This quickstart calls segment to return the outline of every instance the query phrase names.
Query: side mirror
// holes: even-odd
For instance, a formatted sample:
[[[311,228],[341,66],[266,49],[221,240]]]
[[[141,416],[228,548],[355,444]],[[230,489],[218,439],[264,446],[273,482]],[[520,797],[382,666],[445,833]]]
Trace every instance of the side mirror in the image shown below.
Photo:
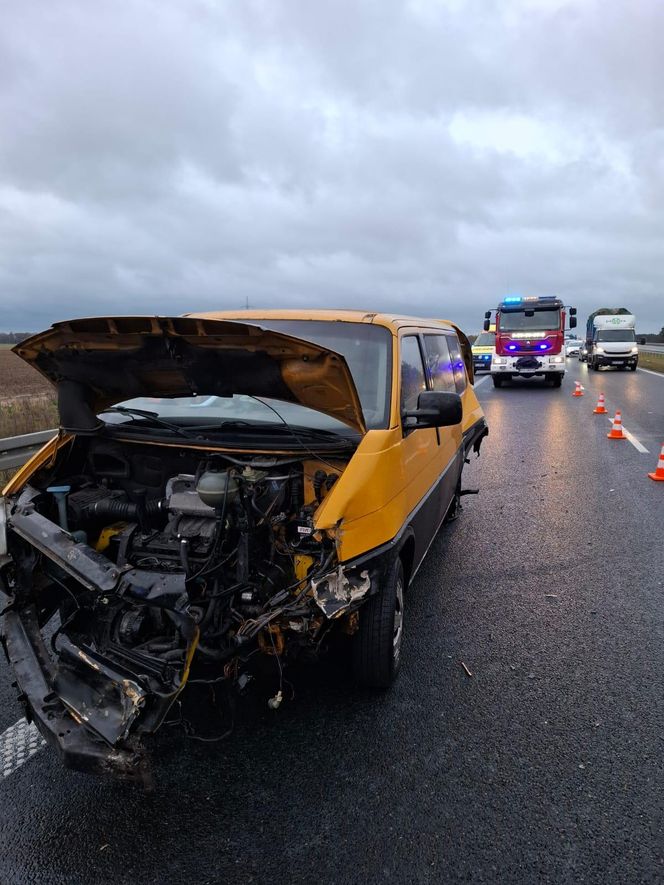
[[[490,319],[485,319],[483,325],[484,332],[485,331],[489,331],[490,325]]]
[[[570,317],[576,316],[577,312],[577,309],[574,307],[570,307],[569,309],[569,313]]]
[[[569,324],[570,329],[575,328],[577,325],[577,320],[576,316],[572,315],[570,315]]]
[[[486,311],[484,316],[486,320],[490,320],[491,316],[491,311],[489,310],[490,311]]]
[[[402,412],[402,419],[415,419],[416,424],[404,425],[404,430],[451,426],[459,424],[462,420],[462,408],[461,397],[456,393],[437,391],[427,391],[420,393],[418,399],[418,406],[416,410]]]
[[[647,342],[646,341],[645,337],[640,337],[638,340],[638,344],[641,345],[646,345]]]

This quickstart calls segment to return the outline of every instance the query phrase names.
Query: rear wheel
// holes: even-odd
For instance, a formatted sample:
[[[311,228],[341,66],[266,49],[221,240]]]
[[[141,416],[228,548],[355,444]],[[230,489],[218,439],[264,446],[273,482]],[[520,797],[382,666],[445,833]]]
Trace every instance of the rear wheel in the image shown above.
[[[403,628],[404,594],[404,572],[401,559],[397,558],[386,578],[384,585],[362,608],[359,613],[359,628],[353,639],[353,667],[355,678],[361,685],[374,688],[387,688],[392,684],[397,675],[400,665]]]

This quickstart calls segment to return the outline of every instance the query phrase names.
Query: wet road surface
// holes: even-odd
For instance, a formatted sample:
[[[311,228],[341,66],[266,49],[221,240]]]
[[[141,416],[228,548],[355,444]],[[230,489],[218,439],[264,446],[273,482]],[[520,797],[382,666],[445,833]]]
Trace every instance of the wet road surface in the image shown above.
[[[407,597],[403,673],[390,693],[360,692],[326,665],[293,674],[297,697],[274,714],[260,697],[247,701],[233,739],[220,745],[199,745],[170,732],[161,737],[154,792],[64,771],[50,749],[40,750],[0,783],[0,882],[18,883],[314,882],[551,882],[662,881],[664,877],[664,487],[647,479],[664,438],[664,379],[642,373],[593,372],[568,359],[568,374],[560,391],[534,383],[494,390],[489,379],[478,387],[491,429],[480,459],[467,467],[466,486],[480,486],[480,496],[464,498],[464,514],[438,536]],[[591,414],[600,389],[649,453],[606,439],[608,420]],[[4,661],[0,665],[0,732],[20,718]],[[587,387],[583,399],[570,397],[576,377]]]

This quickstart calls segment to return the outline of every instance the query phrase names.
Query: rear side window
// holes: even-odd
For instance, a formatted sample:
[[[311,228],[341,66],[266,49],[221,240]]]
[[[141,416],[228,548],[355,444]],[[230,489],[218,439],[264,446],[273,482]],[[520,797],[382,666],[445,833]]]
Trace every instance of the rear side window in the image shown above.
[[[466,375],[465,366],[458,339],[455,335],[451,335],[446,338],[449,345],[452,366],[457,393],[462,393],[466,387]]]
[[[433,390],[447,392],[457,392],[456,384],[448,342],[452,340],[449,336],[439,335],[424,335],[427,364],[432,384]]]
[[[408,411],[416,409],[419,394],[426,389],[425,373],[418,338],[414,336],[408,336],[401,339],[401,411]]]

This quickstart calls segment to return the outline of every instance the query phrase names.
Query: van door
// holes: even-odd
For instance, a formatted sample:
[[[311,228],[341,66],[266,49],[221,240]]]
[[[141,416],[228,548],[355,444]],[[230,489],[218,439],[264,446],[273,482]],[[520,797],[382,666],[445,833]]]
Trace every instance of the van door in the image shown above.
[[[405,508],[415,535],[414,567],[418,565],[425,553],[440,523],[439,468],[440,457],[439,430],[432,428],[414,429],[413,422],[402,418],[401,467],[403,474],[403,486],[406,491]],[[416,409],[419,394],[429,388],[420,338],[417,334],[405,334],[400,340],[400,412]]]
[[[423,338],[430,386],[433,390],[456,393],[463,395],[467,382],[465,367],[458,341],[454,334],[444,334],[424,333]],[[443,519],[453,499],[463,465],[463,439],[462,424],[454,426],[439,428],[438,467],[440,478],[439,496],[440,514],[439,523]]]

